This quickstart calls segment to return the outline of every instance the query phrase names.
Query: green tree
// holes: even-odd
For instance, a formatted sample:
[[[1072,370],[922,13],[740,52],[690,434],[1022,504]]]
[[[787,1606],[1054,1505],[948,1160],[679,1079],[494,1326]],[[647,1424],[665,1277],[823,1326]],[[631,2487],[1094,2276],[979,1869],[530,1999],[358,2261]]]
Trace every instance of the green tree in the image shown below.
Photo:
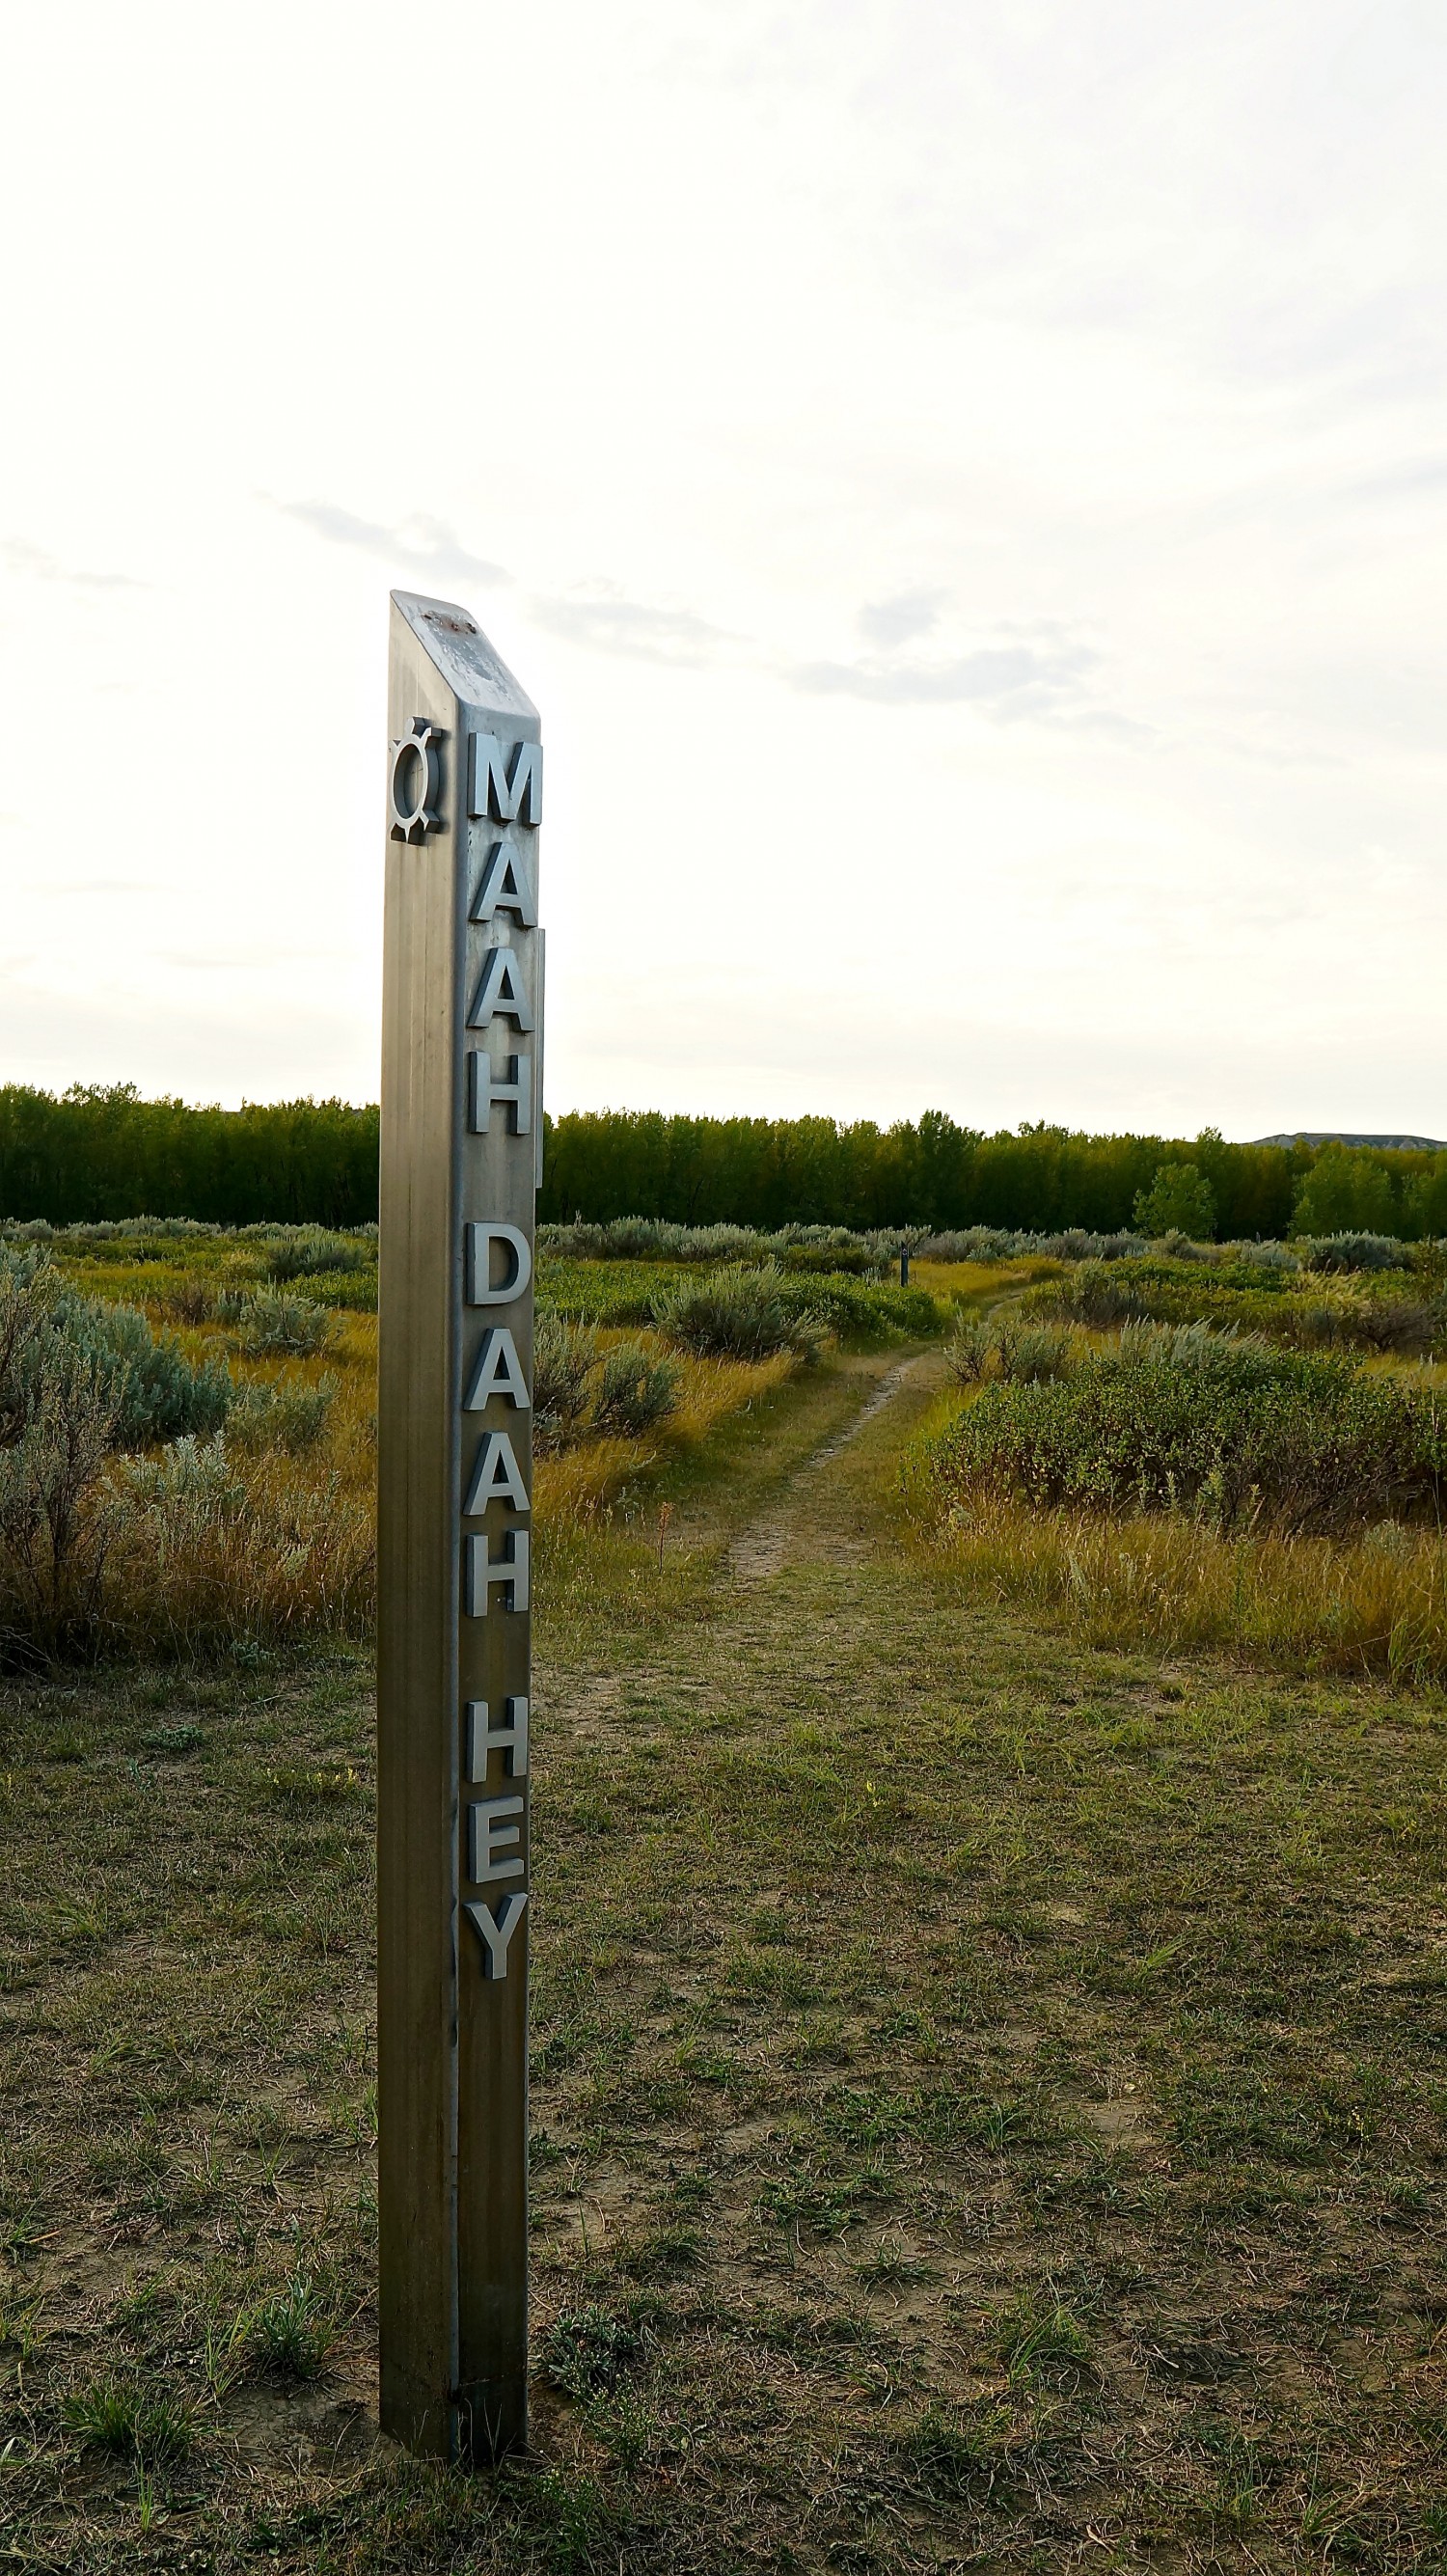
[[[1297,1192],[1293,1213],[1293,1233],[1315,1237],[1343,1232],[1396,1234],[1400,1227],[1392,1179],[1384,1165],[1372,1155],[1336,1143],[1323,1149]]]
[[[1411,1234],[1439,1239],[1447,1235],[1447,1153],[1425,1162],[1408,1184],[1404,1192],[1404,1211],[1407,1222],[1405,1230]]]
[[[1137,1192],[1134,1203],[1134,1223],[1140,1231],[1156,1238],[1175,1231],[1199,1242],[1214,1239],[1217,1206],[1210,1184],[1196,1163],[1165,1163],[1158,1166],[1150,1190]]]

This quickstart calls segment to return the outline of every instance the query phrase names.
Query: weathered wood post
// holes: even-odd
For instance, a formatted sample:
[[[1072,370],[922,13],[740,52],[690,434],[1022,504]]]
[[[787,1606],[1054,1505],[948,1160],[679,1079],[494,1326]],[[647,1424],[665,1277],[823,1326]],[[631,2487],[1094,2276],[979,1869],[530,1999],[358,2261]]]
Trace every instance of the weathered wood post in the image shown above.
[[[391,606],[380,1187],[378,1616],[379,2142],[381,2423],[413,2450],[477,2460],[523,2445],[527,2430],[527,2063],[533,1211],[541,1145],[542,935],[537,926],[537,852],[543,771],[538,715],[465,610],[397,592]]]

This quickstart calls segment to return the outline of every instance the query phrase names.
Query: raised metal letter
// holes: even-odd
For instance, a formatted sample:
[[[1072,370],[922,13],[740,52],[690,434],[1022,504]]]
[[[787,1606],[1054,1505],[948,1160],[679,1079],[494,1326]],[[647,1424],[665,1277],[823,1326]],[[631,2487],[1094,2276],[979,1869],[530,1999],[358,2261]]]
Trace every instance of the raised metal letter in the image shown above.
[[[469,1306],[509,1303],[521,1297],[528,1288],[532,1277],[532,1248],[527,1236],[514,1225],[482,1222],[467,1224],[464,1229],[465,1259],[465,1301]],[[509,1268],[503,1283],[494,1285],[491,1280],[491,1249],[494,1242],[500,1245]]]
[[[467,1810],[469,1825],[469,1877],[473,1884],[482,1885],[522,1876],[525,1864],[520,1852],[521,1827],[517,1820],[524,1814],[524,1799],[519,1795],[474,1802]]]
[[[499,1102],[507,1105],[511,1134],[521,1136],[531,1132],[532,1069],[530,1056],[508,1056],[506,1079],[493,1072],[489,1056],[479,1049],[469,1052],[469,1125],[472,1133],[489,1134],[491,1103]]]
[[[477,733],[470,739],[469,814],[480,818],[490,814],[503,823],[517,821],[534,828],[541,820],[542,776],[542,748],[539,742],[523,740],[506,747],[497,736]]]
[[[498,911],[512,911],[524,926],[535,927],[537,919],[536,899],[531,880],[531,866],[522,848],[500,841],[490,850],[468,919],[480,925],[491,921]]]
[[[488,1027],[494,1017],[511,1017],[520,1031],[529,1032],[534,1028],[534,1016],[523,981],[520,961],[512,947],[500,946],[489,950],[468,1013],[468,1028]]]
[[[502,1899],[495,1911],[484,1903],[468,1902],[464,1909],[484,1943],[483,1974],[486,1979],[506,1979],[508,1972],[507,1964],[510,1942],[519,1925],[527,1900],[526,1892],[514,1892]]]
[[[512,1334],[506,1327],[491,1327],[484,1333],[463,1403],[463,1411],[481,1411],[493,1397],[505,1397],[515,1409],[530,1410],[531,1399]]]
[[[512,1443],[506,1431],[490,1431],[484,1434],[462,1509],[464,1518],[479,1517],[494,1500],[504,1500],[515,1510],[528,1511],[529,1499]]]
[[[486,1784],[489,1754],[497,1750],[503,1754],[505,1776],[524,1779],[528,1772],[528,1745],[529,1699],[513,1696],[505,1702],[507,1724],[496,1729],[490,1726],[487,1702],[470,1702],[466,1710],[467,1734],[466,1778],[471,1782]]]
[[[468,1618],[483,1618],[488,1614],[490,1589],[497,1585],[503,1593],[503,1609],[514,1614],[529,1610],[530,1588],[530,1540],[526,1530],[511,1530],[504,1536],[504,1555],[495,1559],[489,1556],[487,1536],[473,1533],[464,1539],[464,1607]]]

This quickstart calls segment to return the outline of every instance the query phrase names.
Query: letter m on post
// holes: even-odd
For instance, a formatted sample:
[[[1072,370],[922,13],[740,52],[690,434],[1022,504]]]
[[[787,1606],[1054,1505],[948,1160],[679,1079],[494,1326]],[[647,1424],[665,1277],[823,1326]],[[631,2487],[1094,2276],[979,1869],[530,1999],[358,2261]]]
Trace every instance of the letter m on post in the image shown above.
[[[468,811],[474,817],[490,815],[501,823],[520,822],[532,829],[540,823],[542,792],[542,748],[539,743],[522,741],[508,746],[494,735],[472,734],[471,741]]]

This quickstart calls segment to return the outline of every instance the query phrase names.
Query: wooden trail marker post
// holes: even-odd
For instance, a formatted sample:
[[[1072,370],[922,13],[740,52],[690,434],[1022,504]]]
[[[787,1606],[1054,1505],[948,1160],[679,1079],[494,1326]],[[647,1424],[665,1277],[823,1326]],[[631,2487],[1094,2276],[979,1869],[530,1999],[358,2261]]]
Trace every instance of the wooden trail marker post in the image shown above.
[[[537,851],[543,771],[538,715],[465,610],[400,592],[391,603],[379,1254],[379,2170],[381,2423],[412,2450],[478,2460],[524,2445],[527,2432],[527,2230],[528,1759],[534,1207],[541,1149],[542,935],[537,926]]]

